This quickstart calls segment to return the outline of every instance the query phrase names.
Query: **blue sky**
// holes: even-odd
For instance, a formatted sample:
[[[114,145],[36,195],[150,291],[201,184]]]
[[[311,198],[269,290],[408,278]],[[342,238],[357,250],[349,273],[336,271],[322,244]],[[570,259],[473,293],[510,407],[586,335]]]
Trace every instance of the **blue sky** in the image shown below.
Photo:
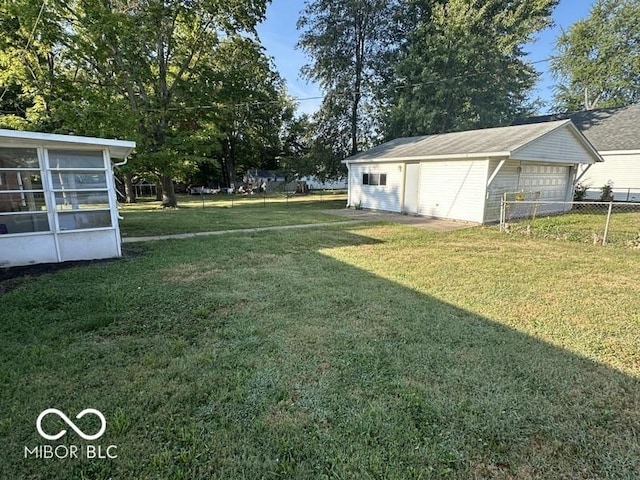
[[[267,19],[258,28],[259,35],[269,55],[273,57],[278,70],[287,83],[289,92],[293,96],[301,99],[321,96],[321,92],[316,85],[308,83],[300,77],[300,68],[308,61],[302,51],[295,49],[299,34],[295,26],[301,10],[304,5],[304,0],[273,0],[267,11]],[[561,0],[554,11],[553,18],[556,25],[538,34],[535,42],[528,46],[529,60],[533,62],[547,59],[555,54],[555,40],[561,32],[571,26],[574,22],[587,16],[595,0]],[[535,68],[543,74],[533,94],[549,102],[553,95],[553,87],[554,81],[548,70],[549,63],[537,63]],[[301,112],[311,113],[317,109],[320,103],[319,99],[301,100],[299,108]]]

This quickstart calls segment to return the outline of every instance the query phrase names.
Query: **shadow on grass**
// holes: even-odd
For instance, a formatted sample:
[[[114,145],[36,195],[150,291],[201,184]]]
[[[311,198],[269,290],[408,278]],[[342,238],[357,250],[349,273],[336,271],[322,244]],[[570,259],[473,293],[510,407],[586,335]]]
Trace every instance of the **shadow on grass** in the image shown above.
[[[149,246],[150,254],[131,261],[64,271],[4,296],[3,304],[0,412],[6,412],[0,424],[0,477],[27,478],[45,474],[50,478],[459,478],[636,478],[639,470],[640,386],[638,380],[478,315],[332,258],[325,253],[335,249],[354,251],[365,258],[377,256],[376,240],[340,228],[163,242]],[[23,458],[23,446],[44,443],[33,429],[36,416],[46,408],[59,408],[71,415],[91,406],[103,411],[109,424],[102,444],[118,444],[118,460],[40,460]],[[114,318],[110,323],[95,322],[93,331],[77,327],[106,312]],[[72,435],[65,443],[83,443]]]

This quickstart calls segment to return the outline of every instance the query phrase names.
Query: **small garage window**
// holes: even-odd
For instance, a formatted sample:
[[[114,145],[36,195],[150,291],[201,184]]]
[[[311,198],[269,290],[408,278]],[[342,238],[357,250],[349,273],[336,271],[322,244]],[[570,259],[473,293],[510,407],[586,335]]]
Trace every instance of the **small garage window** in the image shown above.
[[[363,185],[367,185],[378,186],[376,185],[385,186],[387,183],[387,174],[378,174],[364,173],[363,176]]]

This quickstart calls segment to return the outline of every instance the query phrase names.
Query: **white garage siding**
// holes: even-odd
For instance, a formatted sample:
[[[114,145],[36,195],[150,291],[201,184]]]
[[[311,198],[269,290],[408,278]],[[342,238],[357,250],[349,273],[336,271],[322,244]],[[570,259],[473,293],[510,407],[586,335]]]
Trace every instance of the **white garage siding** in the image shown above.
[[[421,169],[419,207],[419,214],[427,216],[463,220],[482,223],[484,207],[484,194],[486,185],[488,160],[476,160],[470,161],[453,160],[445,161],[422,162]]]
[[[499,221],[501,197],[505,192],[538,191],[542,201],[566,201],[571,199],[576,165],[598,163],[602,158],[570,121],[561,121],[395,139],[344,160],[350,167],[349,190],[349,205],[398,212],[417,213],[421,215],[485,223]],[[386,186],[363,185],[363,174],[387,173]],[[565,210],[565,205],[550,207],[540,207],[537,212],[546,213]]]
[[[403,174],[403,163],[367,163],[365,164],[351,164],[349,172],[350,206],[362,205],[362,208],[394,212],[400,212],[401,208],[401,197]],[[363,174],[386,174],[386,185],[363,185]]]
[[[510,161],[506,161],[492,182],[487,191],[487,196],[484,221],[486,223],[499,221],[500,217],[501,201],[503,197],[504,193],[508,193],[518,191],[520,172],[519,170],[520,162]],[[494,172],[499,164],[499,159],[492,159],[489,163],[489,175]]]
[[[515,151],[513,157],[524,161],[528,160],[543,161],[547,163],[581,163],[592,157],[592,154],[581,142],[577,141],[578,137],[572,130],[565,128],[554,130]]]
[[[540,192],[539,200],[563,202],[571,200],[571,187],[573,180],[571,166],[508,161],[503,166],[488,189],[485,222],[499,221],[501,199],[504,193],[519,192]],[[570,207],[562,204],[539,205],[536,210],[538,214],[549,214],[565,211]],[[498,160],[491,160],[490,165],[490,172],[494,171],[498,164]]]

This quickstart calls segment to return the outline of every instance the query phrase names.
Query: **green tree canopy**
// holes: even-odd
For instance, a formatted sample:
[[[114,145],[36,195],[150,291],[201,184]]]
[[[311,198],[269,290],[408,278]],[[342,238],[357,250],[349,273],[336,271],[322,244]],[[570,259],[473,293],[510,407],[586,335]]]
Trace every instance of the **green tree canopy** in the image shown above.
[[[535,33],[548,25],[552,9],[558,0],[490,0],[481,2],[473,0],[413,0],[405,4],[402,18],[406,19],[397,35],[401,42],[393,65],[394,75],[386,96],[389,102],[385,123],[385,134],[387,138],[445,132],[506,124],[529,109],[528,95],[537,78],[537,73],[526,61],[523,47]]]
[[[388,54],[393,42],[389,34],[390,22],[399,3],[394,0],[313,0],[306,4],[298,23],[298,28],[302,29],[299,45],[311,57],[311,62],[303,68],[302,72],[305,77],[318,83],[325,93],[325,98],[315,121],[334,154],[339,157],[353,154],[370,145],[376,134],[375,123],[375,98],[383,78],[383,70],[388,67]]]
[[[258,43],[255,27],[264,17],[268,0],[144,0],[51,0],[42,4],[27,0],[17,0],[0,6],[0,24],[4,26],[0,43],[0,64],[5,68],[0,80],[10,98],[1,106],[12,115],[0,120],[22,128],[35,128],[47,131],[132,138],[138,142],[136,161],[138,169],[155,173],[162,181],[165,205],[175,205],[172,178],[184,171],[185,165],[207,158],[220,160],[227,138],[242,139],[245,145],[274,143],[279,131],[284,89],[282,82]],[[240,118],[237,109],[239,103],[252,105],[251,114]]]
[[[559,82],[556,86],[555,107],[558,111],[575,111],[584,109],[588,110],[598,107],[615,107],[640,102],[640,3],[636,0],[598,0],[594,5],[588,17],[577,22],[559,37],[557,44],[557,56],[552,63],[552,71]]]

